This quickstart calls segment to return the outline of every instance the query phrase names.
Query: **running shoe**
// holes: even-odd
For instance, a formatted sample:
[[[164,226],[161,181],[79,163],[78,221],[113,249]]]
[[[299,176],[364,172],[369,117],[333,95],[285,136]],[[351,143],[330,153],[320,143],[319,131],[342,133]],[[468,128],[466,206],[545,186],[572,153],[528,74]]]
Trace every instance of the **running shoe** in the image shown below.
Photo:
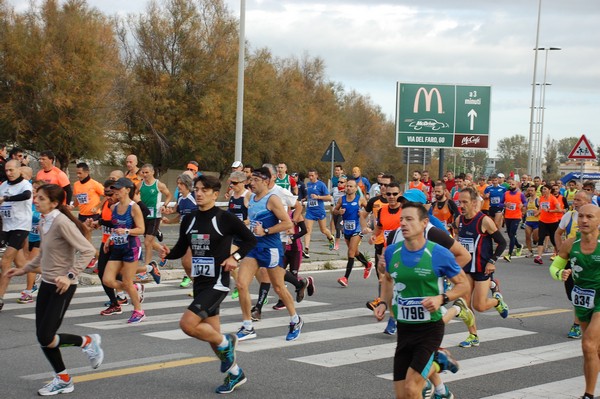
[[[254,321],[260,321],[262,316],[262,311],[255,307],[254,306],[251,310],[251,320]]]
[[[516,249],[515,254],[516,256],[520,256],[522,255],[523,245],[519,246],[517,246]]]
[[[121,296],[117,295],[117,301],[120,307],[121,306],[129,304],[129,301],[127,297],[123,296]]]
[[[139,283],[135,283],[134,285],[138,293],[140,303],[143,303],[144,299],[145,286],[143,284]]]
[[[433,399],[454,399],[455,397],[452,392],[451,393],[446,385],[445,387],[445,393],[443,394],[434,393]]]
[[[507,318],[509,313],[509,309],[508,305],[504,302],[502,294],[498,292],[497,292],[493,294],[493,298],[497,299],[499,303],[495,307],[495,308],[501,316],[503,318]]]
[[[186,275],[182,278],[182,280],[179,286],[181,288],[185,288],[189,287],[193,280]]]
[[[448,350],[444,348],[439,348],[434,355],[434,360],[440,367],[440,371],[449,371],[455,374],[459,370],[459,366],[458,362],[454,359]]]
[[[367,262],[367,266],[366,264],[364,271],[363,276],[364,279],[368,279],[371,274],[373,267],[373,263],[371,262]]]
[[[94,259],[93,257],[89,263],[86,268],[88,269],[92,269],[96,266],[97,260],[97,259],[95,256]]]
[[[310,258],[309,249],[307,248],[302,250],[302,254],[303,258],[308,258],[306,259]]]
[[[137,273],[135,276],[135,280],[143,281],[147,280],[148,276],[148,273],[144,272],[142,273]]]
[[[81,349],[87,356],[90,361],[91,365],[93,369],[97,369],[102,363],[104,358],[104,352],[100,345],[101,345],[101,339],[100,335],[96,334],[89,334],[90,342]]]
[[[193,298],[194,297],[194,293],[195,292],[191,291],[189,293],[188,291],[188,296]]]
[[[511,262],[511,255],[507,253],[507,254],[504,255],[503,258],[505,260],[508,262]]]
[[[490,289],[492,295],[496,293],[496,292],[500,292],[500,283],[499,279],[492,277],[491,276]]]
[[[378,297],[371,301],[366,303],[366,307],[371,310],[373,311],[380,303],[381,301],[382,300]]]
[[[303,279],[299,282],[301,283],[301,287],[300,288],[296,290],[296,302],[299,303],[304,299],[306,290],[308,285],[308,283],[307,279]]]
[[[397,324],[395,319],[391,317],[388,319],[388,323],[383,333],[389,335],[395,335],[397,330]]]
[[[162,242],[164,240],[164,236],[162,232],[159,230],[158,229],[156,236],[159,242]]]
[[[331,251],[333,251],[335,247],[335,239],[333,237],[329,237],[331,238],[328,238],[328,249]]]
[[[335,251],[338,251],[339,249],[339,243],[336,242],[334,248]]]
[[[272,308],[275,310],[282,310],[286,308],[286,307],[282,300],[280,299]]]
[[[313,277],[309,276],[307,278],[307,292],[308,296],[313,296],[316,290],[316,289]]]
[[[134,310],[132,313],[131,317],[128,319],[128,323],[131,324],[136,324],[146,319],[145,313],[144,311],[140,311]]]
[[[348,285],[348,280],[345,276],[340,278],[336,281],[343,287],[347,287]]]
[[[168,260],[166,259],[161,259],[158,264],[160,267],[164,267],[168,264]]]
[[[581,328],[579,325],[575,324],[574,323],[571,327],[569,332],[568,333],[567,337],[573,339],[580,339],[582,335]]]
[[[480,343],[478,336],[477,336],[473,334],[469,334],[469,335],[465,340],[465,341],[460,342],[458,346],[464,348],[474,347],[478,347]]]
[[[56,375],[50,382],[37,391],[40,396],[50,396],[65,393],[70,393],[74,391],[74,385],[72,379],[66,382]]]
[[[122,314],[122,310],[121,306],[117,305],[109,305],[107,308],[107,309],[101,311],[100,314],[101,315],[103,316],[116,315]]]
[[[227,334],[225,337],[228,343],[226,347],[221,349],[217,346],[216,353],[217,356],[221,361],[220,371],[223,373],[227,372],[234,366],[236,359],[236,355],[235,351],[237,344],[238,339],[235,334]]]
[[[422,395],[423,399],[432,399],[434,394],[434,388],[432,384],[429,380],[426,380],[426,382],[425,386],[422,391]]]
[[[534,263],[541,264],[543,264],[543,261],[541,256],[535,256],[534,259]]]
[[[289,326],[289,331],[286,337],[286,341],[291,341],[296,340],[299,336],[304,323],[302,319],[302,318],[299,317],[299,321],[296,323],[291,322]]]
[[[26,304],[35,302],[33,297],[30,293],[24,292],[22,292],[20,298],[17,299],[17,303],[22,304]]]
[[[466,302],[462,298],[458,298],[453,305],[459,306],[460,310],[457,315],[465,324],[468,327],[472,327],[475,322],[474,314],[469,308]]]
[[[37,284],[34,284],[31,291],[32,294],[36,292],[39,288]]]
[[[234,300],[239,298],[239,292],[237,288],[238,287],[234,288],[231,295],[231,299],[233,299]]]
[[[156,284],[160,284],[161,280],[161,274],[158,266],[156,262],[155,261],[151,261],[149,264],[152,268],[152,271],[151,269],[150,273],[154,280]]]
[[[254,328],[248,329],[247,329],[242,325],[236,334],[238,341],[242,341],[247,340],[254,338],[256,338],[257,335]]]
[[[230,373],[227,373],[223,384],[216,388],[215,392],[221,394],[225,394],[233,392],[236,388],[244,384],[247,380],[247,379],[243,371],[240,369],[238,375],[234,375]]]

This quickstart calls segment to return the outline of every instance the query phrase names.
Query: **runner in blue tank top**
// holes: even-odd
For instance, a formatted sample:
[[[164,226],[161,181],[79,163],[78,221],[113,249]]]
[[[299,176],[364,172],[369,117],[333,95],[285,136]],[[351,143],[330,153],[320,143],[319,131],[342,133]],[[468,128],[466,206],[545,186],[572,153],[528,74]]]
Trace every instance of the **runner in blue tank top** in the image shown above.
[[[499,184],[498,176],[494,175],[491,178],[492,185],[486,187],[484,191],[484,195],[485,199],[489,199],[490,206],[489,211],[489,215],[494,221],[499,230],[502,224],[502,214],[504,207],[504,200],[505,194],[507,190],[504,186]]]
[[[254,170],[250,182],[253,194],[249,201],[248,214],[251,230],[257,238],[257,246],[248,253],[240,263],[237,282],[240,305],[242,311],[243,323],[237,333],[238,340],[245,340],[257,337],[251,320],[251,300],[249,290],[249,286],[260,267],[265,268],[272,284],[281,301],[285,304],[290,316],[289,331],[286,338],[287,341],[298,339],[304,321],[297,315],[292,297],[285,285],[284,279],[285,273],[283,258],[283,247],[279,233],[293,228],[293,224],[288,215],[279,197],[269,193],[269,184],[272,175],[268,168],[263,167]]]

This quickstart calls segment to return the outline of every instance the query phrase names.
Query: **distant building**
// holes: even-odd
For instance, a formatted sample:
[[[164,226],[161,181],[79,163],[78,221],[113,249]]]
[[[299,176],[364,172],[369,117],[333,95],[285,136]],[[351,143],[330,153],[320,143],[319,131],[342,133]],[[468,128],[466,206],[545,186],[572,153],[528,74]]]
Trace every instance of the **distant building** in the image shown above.
[[[572,172],[581,172],[581,161],[567,161],[569,162],[559,164],[559,173],[561,177],[566,175]],[[583,162],[583,173],[596,173],[600,172],[600,167],[595,160],[587,160]]]

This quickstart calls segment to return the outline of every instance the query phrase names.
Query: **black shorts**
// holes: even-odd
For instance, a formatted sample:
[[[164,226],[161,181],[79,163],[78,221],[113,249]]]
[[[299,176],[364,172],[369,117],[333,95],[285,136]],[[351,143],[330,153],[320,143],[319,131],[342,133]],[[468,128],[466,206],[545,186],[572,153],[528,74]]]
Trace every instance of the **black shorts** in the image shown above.
[[[417,324],[397,323],[397,345],[394,360],[394,381],[406,380],[407,369],[411,368],[419,373],[426,379],[432,366],[434,355],[440,346],[443,338],[445,326],[443,321],[440,320],[436,322]]]
[[[40,245],[41,241],[29,241],[28,247],[30,252],[35,248],[40,248]]]
[[[491,278],[491,275],[486,274],[483,272],[471,272],[467,270],[470,270],[471,265],[470,264],[468,265],[463,267],[463,271],[473,279],[473,281],[486,281]]]
[[[83,222],[82,223],[86,222],[87,219],[91,219],[94,221],[98,221],[100,218],[100,214],[87,215],[83,215],[79,214],[78,217],[79,221]]]
[[[194,299],[187,309],[194,313],[202,319],[218,315],[220,311],[220,305],[227,296],[229,291],[222,291],[212,288],[212,286],[205,286],[194,284]]]
[[[3,232],[3,236],[7,246],[16,249],[17,251],[23,248],[25,241],[29,235],[29,230],[12,230]]]
[[[144,219],[145,226],[145,230],[144,235],[147,236],[155,236],[158,232],[161,220],[162,219],[156,218],[154,219]]]
[[[488,211],[488,216],[494,218],[497,213],[501,213],[503,212],[503,208],[499,207],[495,207],[491,206]]]

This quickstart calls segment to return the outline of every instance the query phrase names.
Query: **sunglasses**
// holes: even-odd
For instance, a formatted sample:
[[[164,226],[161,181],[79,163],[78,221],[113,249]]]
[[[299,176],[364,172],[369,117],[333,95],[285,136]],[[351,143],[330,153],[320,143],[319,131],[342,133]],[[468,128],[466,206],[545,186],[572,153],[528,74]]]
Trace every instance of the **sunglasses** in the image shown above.
[[[398,192],[388,192],[387,191],[386,196],[397,196],[401,194]]]
[[[242,182],[236,181],[232,181],[228,184],[232,185],[236,185],[240,183],[244,183]]]

